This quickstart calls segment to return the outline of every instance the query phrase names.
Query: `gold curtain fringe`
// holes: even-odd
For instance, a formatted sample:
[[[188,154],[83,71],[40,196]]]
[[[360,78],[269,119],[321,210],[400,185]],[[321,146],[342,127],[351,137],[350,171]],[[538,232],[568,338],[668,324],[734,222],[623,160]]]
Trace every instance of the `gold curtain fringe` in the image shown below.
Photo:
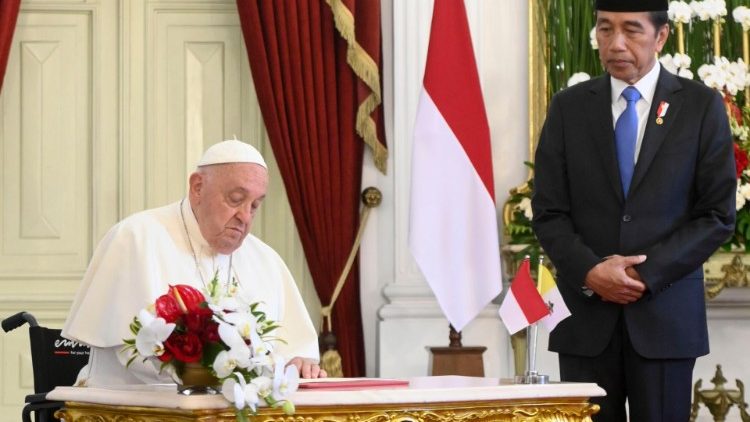
[[[377,130],[375,121],[369,116],[381,102],[371,94],[359,107],[356,118],[356,128],[358,133],[364,140],[365,144],[369,146],[373,153],[374,162],[377,168],[384,174],[386,174],[388,154],[388,150],[380,141],[377,137]]]
[[[354,17],[341,0],[326,0],[326,3],[331,7],[334,19],[335,25],[341,35],[348,42],[347,57],[348,62],[359,78],[363,80],[374,94],[380,99],[380,88],[379,73],[377,65],[365,50],[360,46],[356,40],[354,25]]]
[[[354,18],[350,10],[345,6],[341,0],[325,0],[332,10],[335,26],[341,35],[347,42],[347,62],[359,79],[367,85],[372,93],[359,105],[356,118],[356,132],[372,150],[376,167],[384,174],[386,173],[388,154],[388,150],[378,138],[376,125],[370,114],[382,103],[379,72],[377,65],[369,54],[359,44],[356,40],[354,25]]]

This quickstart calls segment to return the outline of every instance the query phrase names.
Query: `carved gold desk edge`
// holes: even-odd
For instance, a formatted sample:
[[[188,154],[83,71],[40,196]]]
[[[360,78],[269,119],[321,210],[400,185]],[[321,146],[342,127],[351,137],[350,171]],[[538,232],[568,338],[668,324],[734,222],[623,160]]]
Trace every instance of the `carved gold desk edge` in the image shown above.
[[[286,415],[279,409],[261,408],[257,415],[251,417],[252,421],[275,422],[337,422],[352,421],[363,422],[434,421],[438,422],[457,421],[529,421],[552,422],[562,421],[575,422],[591,422],[590,416],[598,412],[600,406],[589,403],[587,398],[576,397],[574,398],[560,398],[504,400],[461,402],[378,404],[358,405],[314,406],[301,406],[297,408],[297,414],[290,416]],[[76,402],[66,402],[65,407],[57,412],[56,416],[68,422],[157,422],[210,421],[235,421],[234,410],[230,408],[220,409],[204,409],[196,410],[110,405]]]

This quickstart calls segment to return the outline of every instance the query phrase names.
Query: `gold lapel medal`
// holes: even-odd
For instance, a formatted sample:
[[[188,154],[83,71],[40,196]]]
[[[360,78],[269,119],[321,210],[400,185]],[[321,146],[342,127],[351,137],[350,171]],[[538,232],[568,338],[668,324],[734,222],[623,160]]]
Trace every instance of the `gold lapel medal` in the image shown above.
[[[657,110],[657,114],[656,123],[657,125],[661,125],[664,123],[664,119],[663,119],[667,112],[669,105],[670,104],[665,101],[661,101]]]

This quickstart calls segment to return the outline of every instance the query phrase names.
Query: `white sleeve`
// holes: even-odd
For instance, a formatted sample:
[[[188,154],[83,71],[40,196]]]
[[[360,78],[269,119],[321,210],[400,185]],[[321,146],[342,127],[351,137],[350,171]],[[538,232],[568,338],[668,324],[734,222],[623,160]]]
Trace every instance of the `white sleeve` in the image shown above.
[[[155,265],[150,261],[155,254],[150,252],[151,242],[146,241],[130,226],[120,223],[112,228],[98,246],[85,274],[62,331],[64,337],[92,346],[103,348],[123,345],[123,339],[133,337],[128,326],[138,311],[146,306],[154,295],[152,281],[158,277]]]

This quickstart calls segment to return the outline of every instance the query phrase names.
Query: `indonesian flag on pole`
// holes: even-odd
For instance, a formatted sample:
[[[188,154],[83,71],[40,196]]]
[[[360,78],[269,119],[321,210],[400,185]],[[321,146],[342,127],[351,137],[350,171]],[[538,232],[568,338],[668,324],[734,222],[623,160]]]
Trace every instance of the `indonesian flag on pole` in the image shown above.
[[[513,334],[526,327],[536,322],[549,314],[549,309],[545,303],[535,285],[530,273],[529,259],[527,258],[522,262],[510,287],[499,309],[499,314],[510,334]]]
[[[489,131],[463,0],[435,0],[423,87],[419,101],[413,143],[409,243],[411,252],[435,295],[444,314],[456,330],[461,331],[501,290],[501,269]]]

